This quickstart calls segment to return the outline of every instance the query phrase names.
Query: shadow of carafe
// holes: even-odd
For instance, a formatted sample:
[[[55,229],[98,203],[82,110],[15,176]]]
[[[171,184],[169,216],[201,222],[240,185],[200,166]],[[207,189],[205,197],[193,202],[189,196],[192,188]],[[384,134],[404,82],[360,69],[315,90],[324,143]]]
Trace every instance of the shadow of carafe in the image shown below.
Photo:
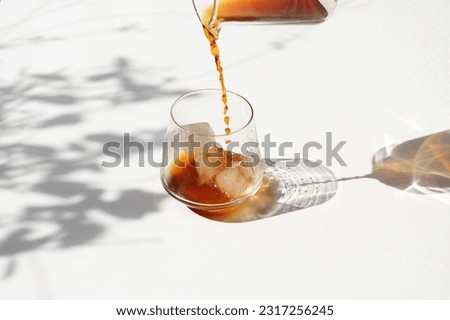
[[[237,206],[230,209],[217,212],[213,212],[194,210],[193,211],[202,216],[209,219],[222,222],[248,222],[263,219],[280,215],[319,205],[329,200],[336,194],[338,185],[334,174],[326,167],[309,162],[305,160],[281,159],[264,160],[265,169],[263,181],[261,186],[255,194]]]
[[[404,142],[393,146],[384,147],[375,153],[372,160],[372,172],[364,176],[338,179],[338,181],[344,181],[365,178],[375,179],[386,185],[394,187],[398,189],[417,194],[450,193],[450,130],[440,132],[436,133]]]

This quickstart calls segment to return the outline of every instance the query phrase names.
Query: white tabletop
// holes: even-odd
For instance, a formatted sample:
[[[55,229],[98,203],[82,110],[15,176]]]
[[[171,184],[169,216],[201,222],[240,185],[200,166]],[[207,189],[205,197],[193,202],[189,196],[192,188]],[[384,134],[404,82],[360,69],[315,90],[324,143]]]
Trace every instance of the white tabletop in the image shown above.
[[[223,29],[219,40],[228,88],[245,96],[254,105],[259,138],[269,133],[275,142],[291,141],[298,150],[309,141],[325,142],[326,132],[332,132],[334,141],[348,141],[340,153],[347,166],[335,162],[329,167],[340,180],[337,194],[324,204],[266,219],[245,223],[221,223],[198,216],[166,194],[159,181],[159,169],[147,166],[103,168],[102,145],[107,141],[121,141],[125,132],[140,141],[162,141],[173,101],[183,93],[200,88],[218,86],[214,64],[190,1],[102,0],[83,1],[3,0],[0,7],[0,299],[91,299],[189,299],[361,299],[409,299],[450,298],[450,201],[448,172],[439,172],[441,184],[418,187],[425,195],[410,186],[387,181],[385,173],[368,178],[346,179],[372,173],[372,161],[383,159],[380,149],[401,144],[410,152],[415,143],[402,143],[428,135],[431,140],[449,136],[442,132],[450,129],[450,2],[446,0],[417,1],[367,0],[341,0],[334,15],[323,24],[303,26],[230,26]],[[319,151],[310,157],[324,157]]]

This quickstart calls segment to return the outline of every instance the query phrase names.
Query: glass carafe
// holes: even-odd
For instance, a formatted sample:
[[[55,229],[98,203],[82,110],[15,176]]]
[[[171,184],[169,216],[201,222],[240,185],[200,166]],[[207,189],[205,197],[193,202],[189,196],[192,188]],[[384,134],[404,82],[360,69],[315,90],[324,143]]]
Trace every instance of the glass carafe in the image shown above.
[[[337,4],[337,0],[192,0],[198,16],[202,23],[216,38],[222,25],[230,23],[257,23],[280,24],[305,23],[315,23],[324,21],[332,14]]]

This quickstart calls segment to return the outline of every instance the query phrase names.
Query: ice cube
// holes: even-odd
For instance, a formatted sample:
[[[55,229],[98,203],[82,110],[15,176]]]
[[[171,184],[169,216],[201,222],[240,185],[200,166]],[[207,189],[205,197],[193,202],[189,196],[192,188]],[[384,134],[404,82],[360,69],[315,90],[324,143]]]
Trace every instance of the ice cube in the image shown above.
[[[200,184],[213,184],[215,176],[220,172],[220,169],[222,162],[220,162],[220,166],[214,167],[209,164],[204,160],[208,160],[210,162],[214,162],[220,160],[215,157],[210,157],[209,158],[208,153],[201,153],[201,152],[196,154],[195,159],[195,160],[197,164],[196,168],[199,179]]]
[[[244,167],[241,162],[239,167],[240,171],[245,177],[245,178],[249,179],[253,179],[254,175],[255,175],[254,170],[252,167]]]
[[[205,122],[197,122],[199,123],[194,123],[182,125],[185,130],[179,130],[180,138],[180,142],[187,142],[190,134],[194,133],[194,142],[200,142],[200,147],[195,148],[195,153],[202,151],[205,144],[209,142],[215,142],[214,132],[212,128],[209,123]]]
[[[242,167],[223,168],[217,175],[215,179],[216,184],[219,189],[233,199],[240,197],[246,190],[250,186],[253,181],[252,179],[247,177],[244,172],[241,171]]]

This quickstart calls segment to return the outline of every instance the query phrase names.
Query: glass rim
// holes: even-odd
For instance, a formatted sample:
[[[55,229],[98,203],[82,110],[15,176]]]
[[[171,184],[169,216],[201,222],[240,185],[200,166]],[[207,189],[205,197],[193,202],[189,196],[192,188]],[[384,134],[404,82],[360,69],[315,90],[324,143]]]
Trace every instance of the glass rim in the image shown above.
[[[183,125],[179,124],[175,118],[174,113],[174,109],[177,104],[182,100],[190,96],[201,93],[206,92],[222,92],[222,90],[217,88],[203,88],[205,89],[200,89],[188,92],[184,94],[175,100],[171,107],[170,112],[171,119],[176,126],[180,129],[190,134],[194,134],[201,137],[216,137],[223,138],[231,136],[245,129],[250,125],[253,120],[254,116],[254,111],[252,106],[250,102],[246,98],[239,94],[235,92],[227,90],[227,94],[231,94],[243,100],[248,106],[250,110],[250,116],[248,121],[243,126],[238,129],[232,131],[228,134],[224,133],[211,135],[212,134],[199,134],[194,131],[186,129]]]

